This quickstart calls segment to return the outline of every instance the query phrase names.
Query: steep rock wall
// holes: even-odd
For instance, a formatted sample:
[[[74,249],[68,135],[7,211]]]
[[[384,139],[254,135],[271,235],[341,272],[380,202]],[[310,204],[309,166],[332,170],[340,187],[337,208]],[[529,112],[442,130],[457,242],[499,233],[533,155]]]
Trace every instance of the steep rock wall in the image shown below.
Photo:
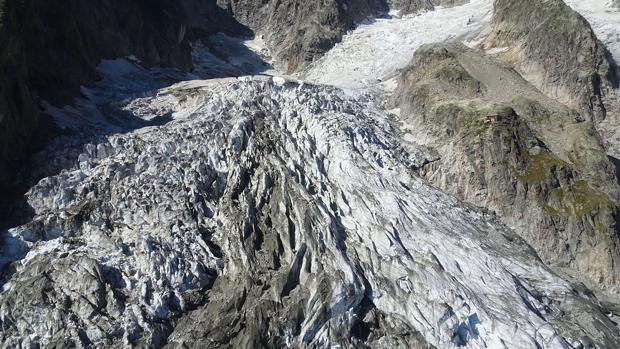
[[[601,286],[617,291],[620,272],[617,267],[620,260],[620,246],[617,198],[619,192],[612,164],[608,161],[600,138],[591,122],[582,120],[578,113],[543,95],[506,64],[461,45],[434,44],[423,47],[416,52],[411,63],[402,73],[396,99],[401,109],[405,132],[412,133],[420,142],[437,150],[441,158],[419,169],[422,175],[441,188],[467,201],[494,210],[532,245],[546,262],[563,267],[568,267]]]
[[[494,4],[494,15],[492,32],[483,44],[484,48],[508,48],[501,56],[505,60],[513,64],[523,76],[548,95],[578,110],[596,121],[601,121],[607,116],[608,96],[618,83],[618,78],[611,64],[605,48],[595,35],[587,21],[580,15],[560,0],[496,0]]]

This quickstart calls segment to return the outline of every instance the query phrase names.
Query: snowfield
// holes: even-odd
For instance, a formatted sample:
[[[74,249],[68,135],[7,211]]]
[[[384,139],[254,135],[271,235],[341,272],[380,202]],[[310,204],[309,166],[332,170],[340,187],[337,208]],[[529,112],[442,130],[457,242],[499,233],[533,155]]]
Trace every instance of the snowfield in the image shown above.
[[[452,8],[442,8],[416,15],[405,16],[401,18],[394,16],[373,19],[361,24],[344,37],[342,41],[310,67],[309,71],[300,77],[318,83],[327,84],[354,90],[366,89],[378,86],[383,82],[388,80],[400,69],[408,64],[417,48],[424,44],[453,40],[470,42],[476,40],[489,24],[492,16],[493,0],[472,0],[470,3]]]

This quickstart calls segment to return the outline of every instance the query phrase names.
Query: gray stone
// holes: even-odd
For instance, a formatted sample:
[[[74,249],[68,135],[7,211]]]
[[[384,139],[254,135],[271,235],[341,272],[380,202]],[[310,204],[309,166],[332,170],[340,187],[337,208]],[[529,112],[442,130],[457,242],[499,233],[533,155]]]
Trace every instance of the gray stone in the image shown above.
[[[437,186],[465,200],[495,211],[530,243],[544,260],[556,266],[567,267],[589,282],[616,292],[619,279],[620,241],[618,237],[618,188],[613,165],[608,160],[600,138],[592,122],[583,122],[576,112],[542,94],[505,63],[459,44],[449,45],[435,44],[421,47],[401,76],[395,102],[402,110],[403,132],[413,133],[414,138],[425,139],[424,145],[436,148],[441,159],[422,168],[420,173]]]

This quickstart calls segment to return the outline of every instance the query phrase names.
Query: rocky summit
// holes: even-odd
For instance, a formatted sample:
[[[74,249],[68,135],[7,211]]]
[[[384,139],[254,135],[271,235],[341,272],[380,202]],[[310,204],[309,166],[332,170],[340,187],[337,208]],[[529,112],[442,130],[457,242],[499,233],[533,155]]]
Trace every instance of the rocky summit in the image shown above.
[[[613,0],[310,0],[71,1],[1,0],[0,7],[0,347],[13,348],[620,348],[620,68],[620,6]]]

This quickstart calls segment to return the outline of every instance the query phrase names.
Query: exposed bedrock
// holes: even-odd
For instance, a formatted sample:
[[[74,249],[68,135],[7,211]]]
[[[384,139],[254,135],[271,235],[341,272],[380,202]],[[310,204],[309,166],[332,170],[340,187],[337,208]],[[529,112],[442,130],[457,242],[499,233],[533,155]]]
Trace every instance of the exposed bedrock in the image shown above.
[[[464,4],[469,2],[469,0],[388,0],[391,9],[400,10],[400,14],[410,14],[422,11],[434,10],[436,6],[450,7]]]
[[[613,68],[611,58],[604,46],[597,38],[586,20],[561,0],[495,0],[492,31],[481,46],[488,48],[507,48],[499,57],[512,64],[529,81],[546,94],[577,110],[596,122],[600,122],[608,116],[616,119],[619,111],[616,87],[619,82],[616,69]]]
[[[558,266],[567,267],[589,280],[614,292],[619,290],[620,245],[617,202],[619,190],[614,167],[608,160],[600,138],[592,122],[584,119],[576,112],[542,94],[507,64],[459,44],[436,44],[424,46],[417,51],[410,65],[402,72],[395,101],[401,108],[402,132],[412,134],[418,143],[437,149],[440,159],[420,168],[419,173],[441,188],[467,201],[496,211],[506,223],[520,233],[545,261]]]

